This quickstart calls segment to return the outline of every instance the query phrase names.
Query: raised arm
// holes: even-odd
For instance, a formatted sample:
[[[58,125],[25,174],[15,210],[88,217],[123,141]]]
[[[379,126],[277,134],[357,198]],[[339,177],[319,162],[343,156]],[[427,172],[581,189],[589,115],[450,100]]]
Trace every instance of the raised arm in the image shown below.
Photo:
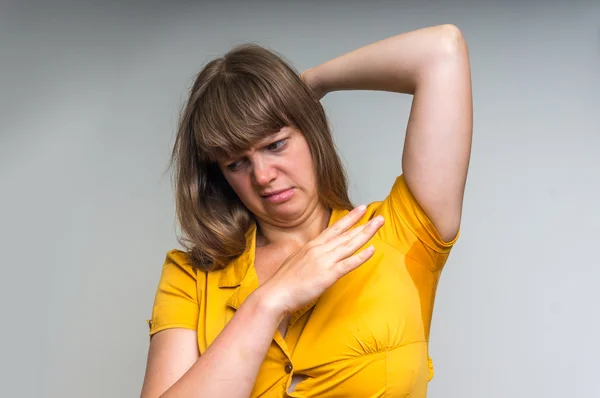
[[[345,90],[377,90],[413,94],[413,102],[408,123],[402,159],[402,168],[406,183],[415,198],[429,217],[444,240],[449,241],[455,237],[459,229],[471,148],[472,130],[472,96],[469,57],[466,43],[459,29],[453,25],[441,25],[404,33],[360,48],[324,63],[303,73],[303,78],[320,98],[330,91]]]

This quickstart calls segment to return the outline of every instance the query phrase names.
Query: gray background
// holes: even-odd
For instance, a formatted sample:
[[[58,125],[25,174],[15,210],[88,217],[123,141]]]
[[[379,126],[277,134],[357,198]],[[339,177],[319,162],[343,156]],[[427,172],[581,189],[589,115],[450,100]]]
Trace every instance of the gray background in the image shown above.
[[[239,43],[251,40],[281,52],[299,71],[368,43],[423,26],[454,22],[468,39],[472,63],[475,117],[473,150],[461,236],[442,276],[433,322],[431,350],[437,373],[430,386],[430,397],[599,397],[598,366],[600,323],[598,316],[600,261],[597,250],[600,186],[600,1],[533,1],[489,1],[213,2],[2,2],[0,13],[0,186],[0,243],[2,251],[1,370],[3,397],[128,397],[140,395],[148,341],[146,325],[165,253],[177,245],[170,176],[165,173],[179,110],[193,76],[205,62]],[[356,203],[382,199],[401,170],[400,156],[410,103],[409,96],[370,92],[333,93],[323,99],[352,182],[351,195]]]

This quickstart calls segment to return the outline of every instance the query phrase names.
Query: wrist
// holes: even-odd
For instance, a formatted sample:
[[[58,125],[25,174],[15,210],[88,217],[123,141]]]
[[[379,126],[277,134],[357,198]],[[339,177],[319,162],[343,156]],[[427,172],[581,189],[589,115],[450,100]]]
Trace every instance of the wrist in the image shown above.
[[[325,96],[329,91],[325,85],[323,81],[319,76],[318,67],[313,67],[304,71],[301,76],[303,81],[307,84],[315,95],[319,100]]]
[[[255,303],[256,309],[270,319],[274,319],[278,325],[283,319],[287,313],[286,307],[282,304],[283,300],[271,289],[265,285],[261,285],[250,295]]]

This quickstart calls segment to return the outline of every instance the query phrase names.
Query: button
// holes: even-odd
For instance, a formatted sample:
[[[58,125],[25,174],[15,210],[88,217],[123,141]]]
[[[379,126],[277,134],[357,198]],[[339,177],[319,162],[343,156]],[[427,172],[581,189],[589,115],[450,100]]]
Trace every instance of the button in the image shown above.
[[[293,368],[291,364],[286,364],[285,368],[284,368],[286,373],[288,374],[291,373],[291,372]]]

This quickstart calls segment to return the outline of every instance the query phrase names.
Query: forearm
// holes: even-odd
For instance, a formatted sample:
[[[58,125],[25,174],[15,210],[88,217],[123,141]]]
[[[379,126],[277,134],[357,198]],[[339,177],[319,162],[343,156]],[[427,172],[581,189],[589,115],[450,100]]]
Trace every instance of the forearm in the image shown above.
[[[260,290],[256,290],[244,301],[231,320],[205,352],[201,355],[194,365],[162,396],[163,398],[176,397],[232,397],[249,397],[255,382],[260,367],[268,350],[276,330],[283,317],[278,311],[268,306],[267,301],[262,298]]]
[[[452,25],[441,25],[411,31],[370,44],[328,61],[309,70],[308,77],[324,93],[341,90],[375,90],[414,94],[417,86],[427,73],[428,68],[433,67],[450,54],[454,56],[460,48],[466,46],[459,29]]]

